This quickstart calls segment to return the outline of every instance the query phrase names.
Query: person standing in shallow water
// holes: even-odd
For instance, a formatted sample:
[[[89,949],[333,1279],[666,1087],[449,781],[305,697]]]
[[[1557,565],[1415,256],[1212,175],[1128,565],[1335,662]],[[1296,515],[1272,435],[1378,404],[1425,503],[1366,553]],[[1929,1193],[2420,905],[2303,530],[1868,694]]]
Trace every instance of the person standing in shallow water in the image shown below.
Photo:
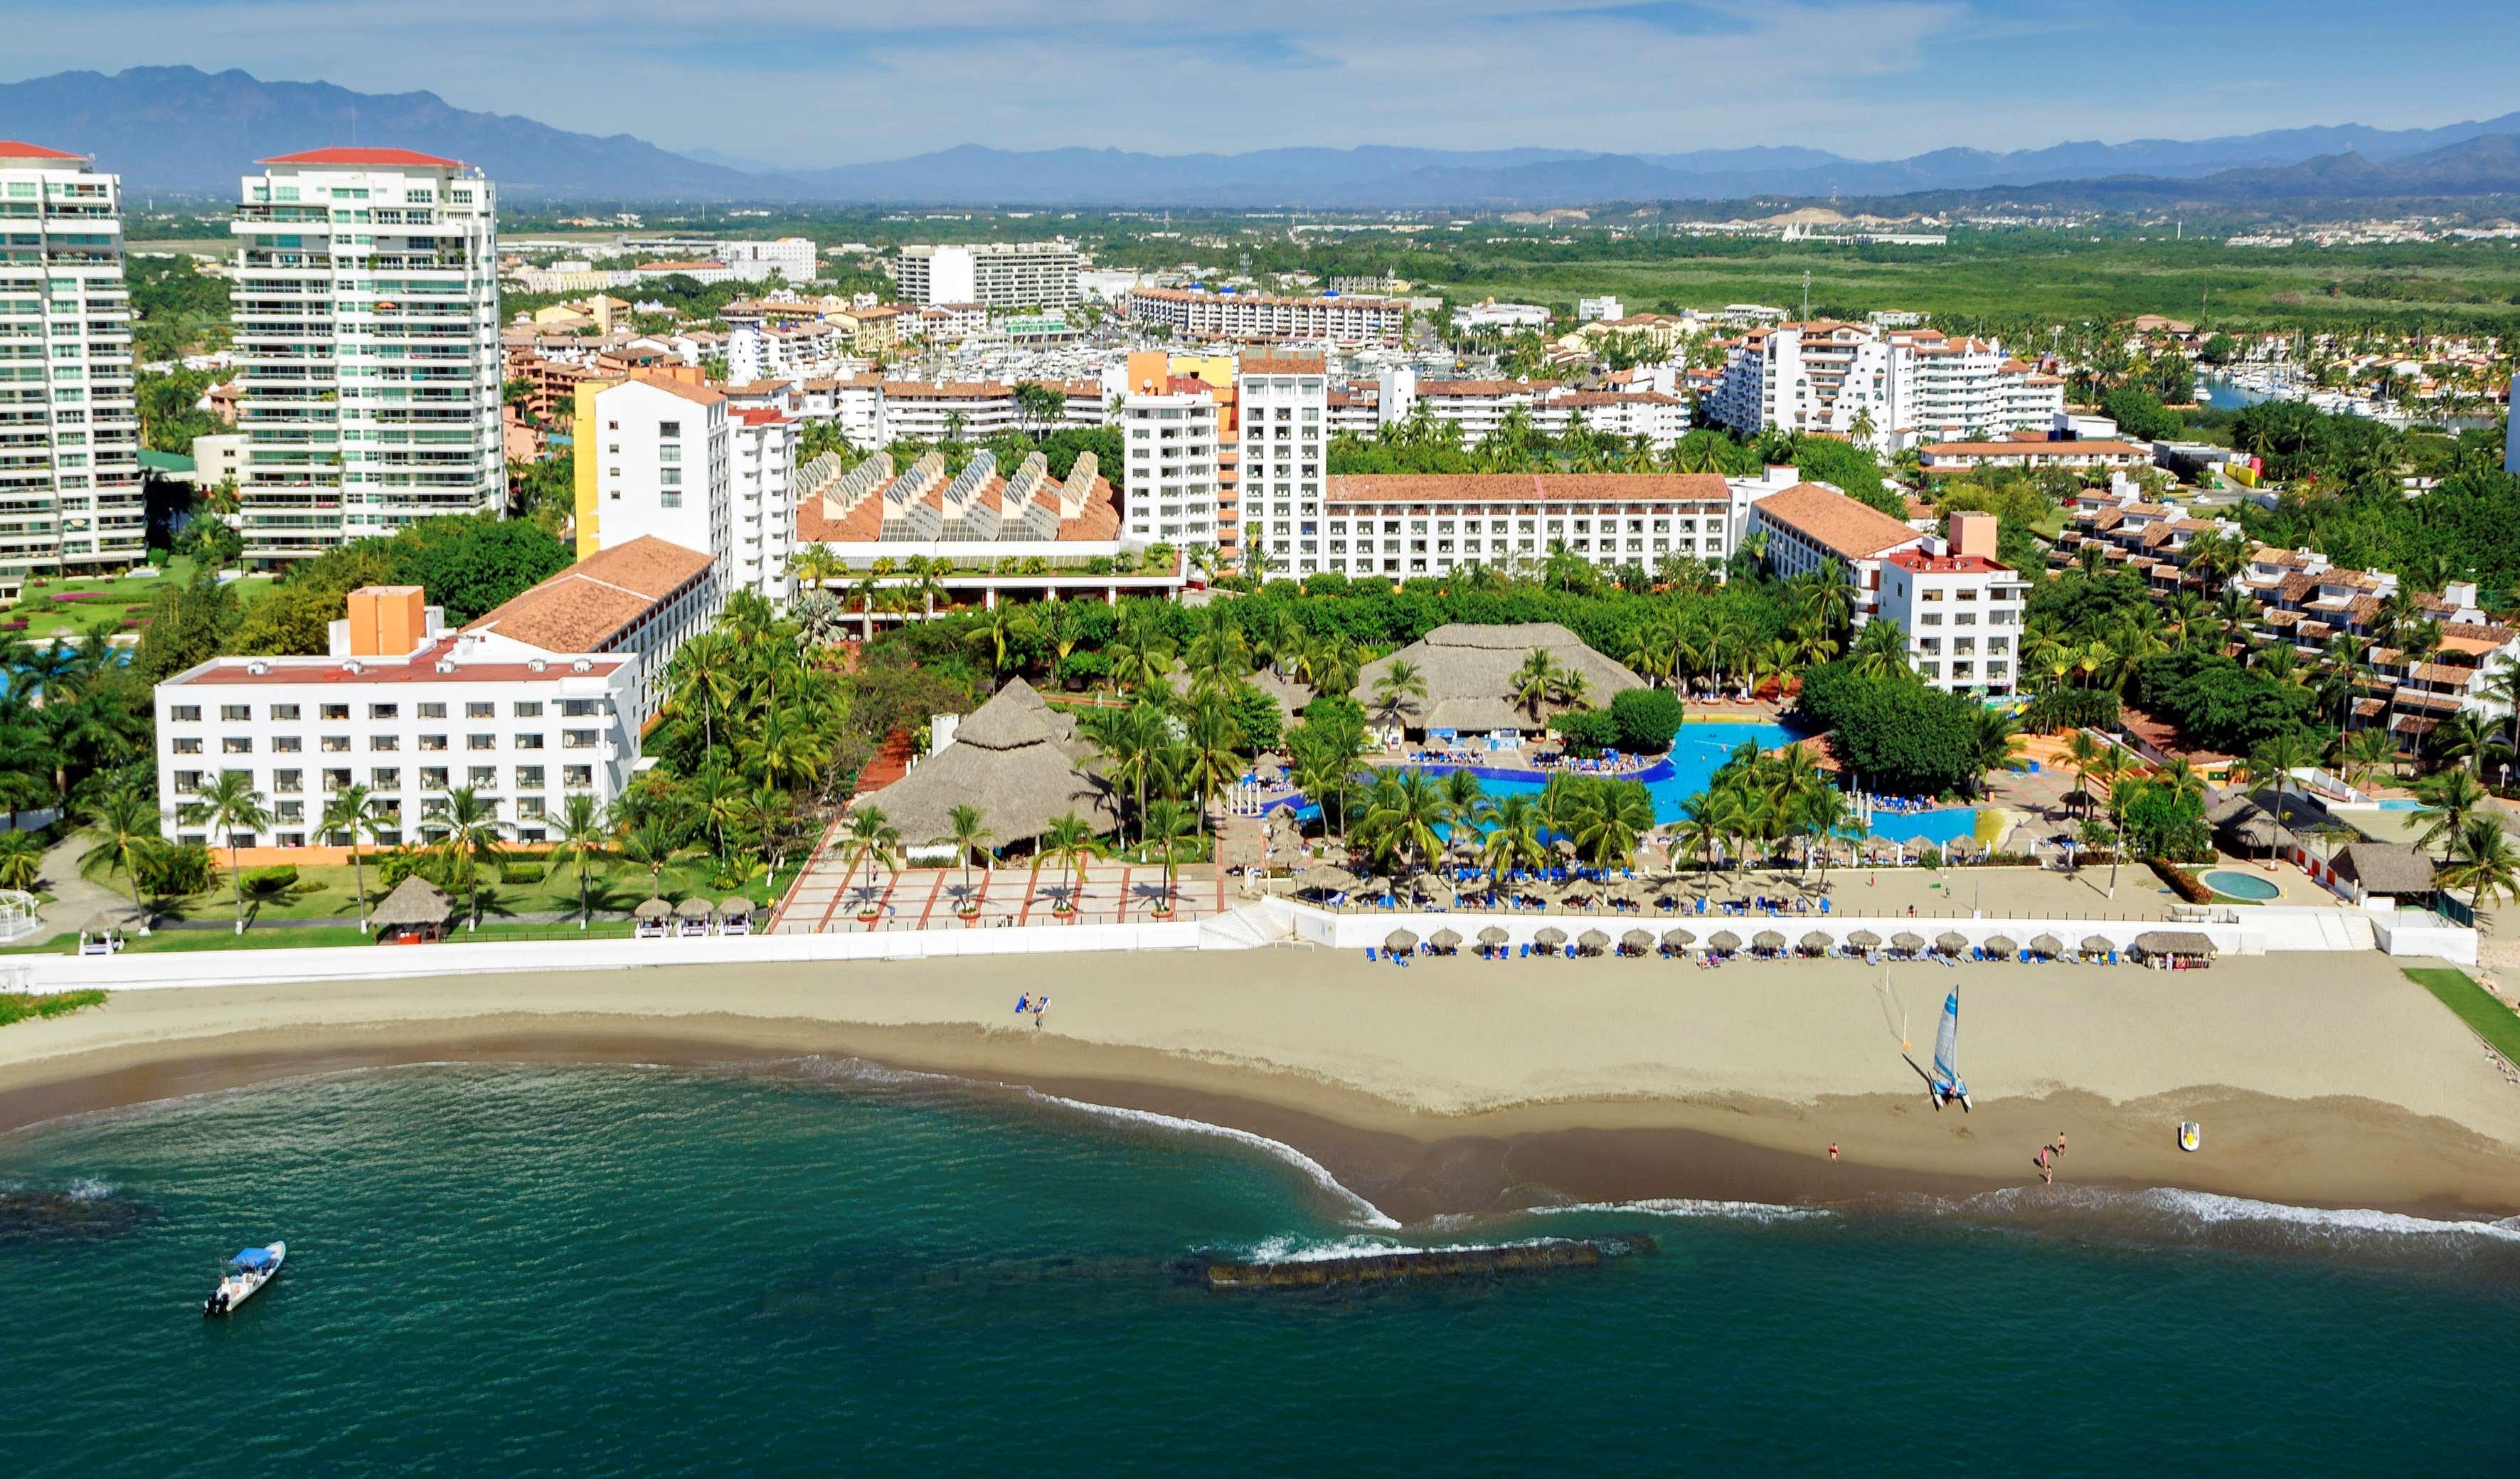
[[[1048,998],[1046,994],[1034,1002],[1032,1010],[1033,1024],[1037,1031],[1041,1029],[1048,1002]]]

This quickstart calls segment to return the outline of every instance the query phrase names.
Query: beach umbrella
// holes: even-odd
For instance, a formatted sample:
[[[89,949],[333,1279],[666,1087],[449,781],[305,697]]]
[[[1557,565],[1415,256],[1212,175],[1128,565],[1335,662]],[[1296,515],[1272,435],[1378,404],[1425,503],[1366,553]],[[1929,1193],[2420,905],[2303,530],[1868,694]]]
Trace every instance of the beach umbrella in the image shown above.
[[[1882,942],[1880,937],[1871,931],[1859,929],[1851,933],[1848,939],[1848,943],[1858,949],[1868,951],[1878,948]]]
[[[1799,943],[1799,948],[1805,951],[1823,954],[1834,948],[1835,941],[1827,934],[1817,930],[1806,933]]]
[[[1964,936],[1956,931],[1944,931],[1935,938],[1935,945],[1943,954],[1956,956],[1967,949],[1967,942]]]
[[[2103,955],[2113,952],[2116,948],[2112,942],[2103,937],[2092,936],[2086,938],[2081,944],[2081,950],[2086,953]]]
[[[1933,849],[1934,844],[1921,834],[1911,836],[1903,845],[1911,856],[1920,856],[1924,853]]]
[[[1553,950],[1563,945],[1567,937],[1563,931],[1553,926],[1548,926],[1538,930],[1534,937],[1534,942],[1547,949]]]
[[[1899,950],[1911,952],[1922,949],[1926,943],[1922,937],[1914,933],[1902,931],[1893,936],[1891,944]]]
[[[2046,957],[2052,958],[2062,955],[2064,951],[2061,941],[2052,934],[2041,934],[2032,940],[2029,947],[2032,953]]]
[[[1761,930],[1753,938],[1752,943],[1755,948],[1762,950],[1780,950],[1785,946],[1785,940],[1781,933],[1772,930]]]
[[[1482,944],[1491,948],[1503,947],[1509,942],[1509,936],[1507,930],[1500,926],[1490,925],[1481,929],[1478,934],[1478,939]]]
[[[1396,929],[1386,936],[1385,943],[1386,950],[1397,953],[1407,953],[1415,949],[1419,938],[1407,929]]]
[[[1641,955],[1651,949],[1654,944],[1654,937],[1648,932],[1640,928],[1627,930],[1621,938],[1622,947],[1632,953]]]
[[[1580,949],[1589,952],[1598,953],[1607,948],[1611,943],[1609,937],[1599,929],[1588,929],[1578,939],[1577,943]]]
[[[2019,952],[2019,946],[2008,937],[1999,935],[1989,938],[1984,947],[1988,952],[2008,957],[2016,956]]]
[[[1661,942],[1664,946],[1675,949],[1684,949],[1694,943],[1696,938],[1689,930],[1678,928],[1665,931],[1661,938]]]
[[[1724,930],[1715,933],[1708,941],[1711,950],[1721,953],[1730,953],[1738,950],[1741,943],[1739,937],[1732,931]]]
[[[652,898],[639,903],[633,910],[634,918],[643,920],[660,920],[671,918],[673,914],[673,906],[660,898]]]
[[[1429,937],[1429,943],[1440,950],[1449,951],[1457,950],[1462,942],[1462,935],[1448,927],[1440,929]]]

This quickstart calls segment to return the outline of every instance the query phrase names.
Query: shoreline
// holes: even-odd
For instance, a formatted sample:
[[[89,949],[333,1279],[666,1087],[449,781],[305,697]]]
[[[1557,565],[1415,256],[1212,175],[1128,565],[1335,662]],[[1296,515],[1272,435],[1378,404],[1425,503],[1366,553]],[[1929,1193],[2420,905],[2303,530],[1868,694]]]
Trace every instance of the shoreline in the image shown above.
[[[14,1133],[76,1115],[350,1069],[439,1062],[767,1068],[810,1057],[846,1058],[1224,1127],[1280,1142],[1317,1162],[1344,1188],[1404,1224],[1550,1203],[1697,1199],[1837,1208],[2040,1186],[2031,1156],[2060,1130],[2071,1135],[2056,1186],[2188,1189],[2303,1207],[2362,1208],[2437,1218],[2501,1217],[2520,1209],[2520,1094],[2498,1081],[2469,1108],[2475,1086],[2386,1082],[2346,1094],[2381,1057],[2356,1051],[2350,1025],[2314,1034],[2360,1067],[2285,1075],[2250,1061],[2232,1084],[2178,1082],[2201,1074],[2100,1072],[2103,1043],[2086,1039],[2016,1081],[1984,1066],[2009,1047],[1995,974],[1969,983],[1981,1038],[1975,1112],[1933,1110],[1874,1020],[1853,1067],[1789,1077],[1749,1063],[1727,1071],[1718,1030],[1799,1033],[1816,1058],[1828,1044],[1788,982],[1838,1000],[1834,1028],[1867,995],[1820,968],[1788,966],[1694,1003],[1682,1034],[1639,1021],[1633,1048],[1689,1052],[1695,1062],[1578,1061],[1578,1049],[1604,1047],[1570,1000],[1573,975],[1467,970],[1389,972],[1286,951],[1235,957],[1241,984],[1284,994],[1256,1026],[1205,1024],[1198,988],[1094,979],[1109,963],[1086,957],[876,967],[837,987],[831,972],[624,972],[503,979],[452,978],[133,994],[66,1018],[17,1024],[0,1034],[0,1132]],[[2464,1046],[2462,1028],[2409,981],[2385,1006],[2428,1054]],[[1595,971],[1609,1009],[1706,983],[1702,972]],[[1022,982],[1055,984],[1052,1026],[1039,1030],[1002,1019]],[[2408,1063],[2424,1079],[2461,1081],[2487,1068],[2419,1056]],[[2170,1132],[2182,1117],[2206,1124],[2207,1151],[2182,1155]],[[1237,1000],[1237,971],[1201,961],[1221,1003]],[[1303,971],[1331,1013],[1306,1009],[1286,969]],[[2095,1020],[2129,1030],[2117,1004],[2094,1000]],[[2052,989],[2029,986],[2035,1015],[2053,1014]],[[1469,1000],[1503,983],[1502,1004]],[[1379,1015],[1397,1005],[1398,1039]],[[1457,1083],[1432,1069],[1487,1075]]]

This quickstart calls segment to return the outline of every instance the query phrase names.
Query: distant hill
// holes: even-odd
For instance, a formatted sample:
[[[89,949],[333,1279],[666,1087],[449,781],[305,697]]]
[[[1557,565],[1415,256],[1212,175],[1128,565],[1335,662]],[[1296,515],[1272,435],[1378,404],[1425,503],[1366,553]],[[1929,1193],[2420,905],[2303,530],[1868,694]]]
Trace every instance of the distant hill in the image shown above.
[[[902,159],[807,169],[727,153],[689,158],[630,136],[570,133],[526,118],[456,109],[432,94],[363,95],[326,83],[265,82],[247,73],[175,67],[70,72],[0,86],[0,135],[93,155],[136,190],[229,195],[258,157],[348,142],[391,143],[482,165],[512,199],[783,201],[891,205],[1382,209],[1531,208],[1645,201],[1712,202],[1787,199],[1898,200],[1901,210],[2036,192],[2056,202],[2135,209],[2190,200],[2241,206],[2319,199],[2450,198],[2510,191],[2508,157],[2520,112],[2431,129],[2386,130],[2352,124],[2185,141],[2079,142],[2006,153],[1952,148],[1890,160],[1859,160],[1808,148],[1757,146],[1672,152],[1526,148],[1467,152],[1384,146],[1267,149],[1237,154],[1160,155],[1085,147],[1012,152],[968,144]]]
[[[367,95],[324,83],[266,82],[238,69],[209,74],[190,67],[151,67],[111,74],[79,70],[0,86],[0,136],[96,156],[99,167],[119,173],[133,190],[231,195],[258,157],[356,141],[409,148],[478,163],[510,197],[626,199],[736,195],[753,188],[753,181],[733,170],[685,158],[624,134],[606,137],[567,132],[529,119],[456,109],[429,92]]]

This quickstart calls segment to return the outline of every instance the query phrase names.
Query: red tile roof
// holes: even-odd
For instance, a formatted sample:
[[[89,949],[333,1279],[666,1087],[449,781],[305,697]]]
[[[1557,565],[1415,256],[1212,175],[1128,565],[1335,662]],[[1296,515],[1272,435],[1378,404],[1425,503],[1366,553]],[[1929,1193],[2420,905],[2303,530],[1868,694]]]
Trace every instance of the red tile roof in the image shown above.
[[[78,160],[89,157],[53,150],[17,140],[0,140],[0,158]]]
[[[573,653],[598,651],[674,592],[708,570],[712,557],[652,536],[644,536],[586,559],[522,593],[468,625],[465,631],[488,631],[552,651]]]
[[[460,168],[463,161],[397,148],[333,147],[262,158],[255,162],[267,164],[419,166]]]
[[[1921,538],[1904,522],[1831,488],[1806,481],[1760,500],[1751,506],[1756,517],[1791,529],[1846,559],[1869,559]]]
[[[411,658],[221,657],[205,670],[167,681],[173,684],[218,686],[405,683],[555,682],[577,675],[569,663],[551,663],[538,673],[526,662],[457,662],[449,673],[436,670],[439,659],[452,657],[459,643],[450,635],[422,650]],[[609,676],[630,659],[626,657],[596,656],[590,659],[589,673]],[[267,663],[266,673],[252,673],[249,663]],[[356,661],[361,671],[352,672],[346,664]]]

